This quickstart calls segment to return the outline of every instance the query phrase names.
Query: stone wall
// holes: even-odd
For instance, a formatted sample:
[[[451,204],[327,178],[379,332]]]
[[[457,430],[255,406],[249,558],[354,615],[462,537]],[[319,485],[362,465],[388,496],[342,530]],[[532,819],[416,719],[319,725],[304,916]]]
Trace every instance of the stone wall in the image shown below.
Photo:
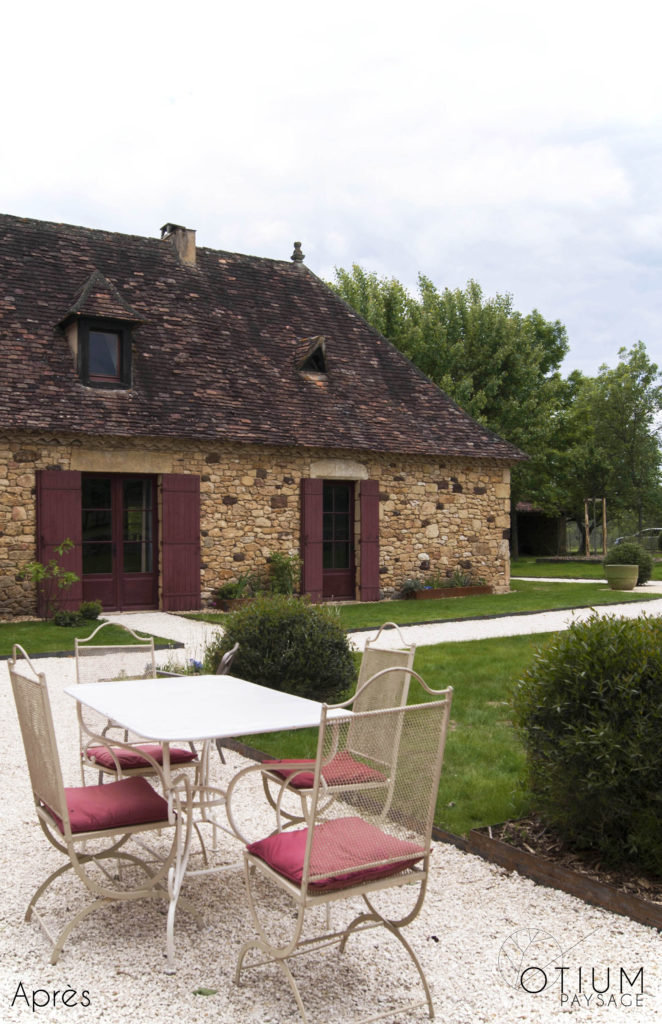
[[[248,571],[263,570],[268,553],[278,550],[290,554],[299,552],[300,478],[377,479],[380,485],[380,579],[383,596],[392,596],[408,576],[420,575],[421,558],[427,556],[432,572],[451,573],[458,567],[484,580],[500,593],[509,587],[509,467],[496,460],[455,460],[330,450],[181,441],[161,439],[84,438],[25,433],[18,436],[0,435],[0,613],[4,616],[33,614],[35,604],[30,583],[16,581],[17,571],[35,556],[35,469],[58,468],[85,472],[196,473],[201,478],[201,579],[203,604],[208,600],[213,588]]]

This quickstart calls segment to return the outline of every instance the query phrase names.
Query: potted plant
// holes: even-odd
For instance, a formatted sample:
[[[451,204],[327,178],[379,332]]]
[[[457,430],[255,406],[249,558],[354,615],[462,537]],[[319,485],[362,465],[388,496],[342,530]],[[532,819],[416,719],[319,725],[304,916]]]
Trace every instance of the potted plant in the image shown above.
[[[629,541],[625,541],[615,545],[608,551],[603,564],[607,580],[611,589],[616,590],[632,590],[636,585],[640,585],[648,581],[652,574],[652,558],[638,543]]]

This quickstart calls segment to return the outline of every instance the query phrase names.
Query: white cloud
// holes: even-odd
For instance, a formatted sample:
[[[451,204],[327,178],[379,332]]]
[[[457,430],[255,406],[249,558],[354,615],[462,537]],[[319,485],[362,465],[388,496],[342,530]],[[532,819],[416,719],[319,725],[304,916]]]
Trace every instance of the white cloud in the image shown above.
[[[655,352],[662,314],[649,269],[659,267],[662,236],[659,51],[662,11],[646,0],[631,0],[627,8],[610,0],[559,0],[553,5],[517,0],[393,4],[392,0],[339,0],[331,7],[198,0],[186,8],[173,0],[118,0],[109,8],[73,0],[57,4],[41,0],[5,11],[0,25],[5,43],[0,82],[5,98],[0,145],[0,210],[151,235],[168,219],[196,227],[201,244],[288,258],[294,238],[301,238],[310,266],[324,276],[355,261],[412,285],[420,269],[442,287],[461,285],[472,275],[489,291],[511,291],[519,308],[533,307],[568,324],[574,357],[598,366],[607,351],[642,337]]]

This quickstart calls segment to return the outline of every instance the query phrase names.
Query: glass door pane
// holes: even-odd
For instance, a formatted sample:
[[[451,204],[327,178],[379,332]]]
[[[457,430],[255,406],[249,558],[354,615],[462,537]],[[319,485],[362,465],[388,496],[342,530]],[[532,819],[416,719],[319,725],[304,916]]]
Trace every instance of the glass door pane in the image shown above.
[[[112,573],[112,491],[110,478],[84,477],[82,481],[82,551],[83,575]]]
[[[351,566],[351,544],[352,532],[350,486],[345,483],[325,482],[323,490],[323,569],[349,570]]]
[[[123,531],[122,535],[123,553],[123,573],[151,573],[153,568],[153,492],[152,481],[148,479],[125,479],[123,483]]]

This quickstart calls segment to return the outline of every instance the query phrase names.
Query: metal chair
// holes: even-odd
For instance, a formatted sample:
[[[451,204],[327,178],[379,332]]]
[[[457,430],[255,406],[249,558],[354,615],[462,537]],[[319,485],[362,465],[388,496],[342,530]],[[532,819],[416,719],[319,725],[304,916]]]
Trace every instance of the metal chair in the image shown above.
[[[432,691],[415,671],[407,669],[408,676],[417,680],[423,703],[351,713],[352,700],[335,708],[347,708],[347,717],[330,718],[328,706],[323,706],[306,823],[298,827],[284,829],[280,820],[276,832],[248,845],[244,853],[246,891],[255,934],[240,950],[235,977],[238,984],[244,970],[269,964],[278,964],[288,982],[304,1024],[309,1020],[289,962],[294,956],[337,943],[342,954],[357,934],[381,926],[398,942],[417,970],[424,996],[405,1006],[397,1005],[362,1019],[372,1021],[426,1005],[431,1019],[434,1013],[430,991],[421,964],[401,931],[414,920],[423,905],[428,878],[432,828],[453,690]],[[370,739],[371,752],[364,755],[365,781],[359,785],[352,771],[344,784],[340,772],[330,802],[323,768],[349,748],[349,735],[358,730]],[[334,932],[316,915],[311,925],[308,912],[318,906],[359,897],[364,909],[353,916],[347,925]],[[410,907],[395,909],[380,908],[380,891],[414,886]],[[296,912],[293,924],[290,904],[283,907],[283,925],[280,930],[275,922],[276,904],[266,899],[264,880],[292,900]],[[397,737],[397,754],[389,776],[379,785],[376,776],[392,756],[394,737]],[[243,772],[265,772],[264,765],[255,765]],[[257,964],[246,960],[253,951],[259,956]],[[316,920],[321,930],[310,933]],[[303,984],[315,985],[308,974]],[[231,805],[231,786],[226,797]]]
[[[356,689],[357,693],[367,681],[383,669],[391,668],[409,669],[413,668],[416,644],[406,642],[398,625],[392,622],[387,622],[382,625],[374,638],[366,641],[361,661]],[[391,676],[383,678],[380,688],[384,702],[381,707],[395,706],[401,702],[403,689],[409,686],[410,677],[405,673],[394,671]],[[378,642],[383,632],[391,629],[395,631],[399,639],[399,647],[379,646]],[[406,693],[402,702],[406,704]]]
[[[157,674],[153,636],[141,635],[122,625],[104,622],[85,638],[75,638],[74,643],[77,683],[83,683],[128,678],[156,678]],[[112,737],[119,727],[108,719],[104,719],[83,708],[78,704],[82,780],[85,785],[85,768],[96,769],[99,783],[106,779],[154,774],[152,763],[163,764],[163,752],[160,744],[141,741],[139,737],[130,737],[121,729],[122,746],[116,746]],[[192,743],[188,748],[170,747],[170,760],[173,765],[193,768],[197,774],[199,767],[198,753]],[[91,643],[110,626],[127,633],[127,643],[122,645]],[[136,642],[128,642],[130,637]]]
[[[231,649],[224,653],[220,660],[215,674],[220,675],[226,675],[230,674],[230,668],[239,648],[239,641]],[[220,737],[214,740],[222,763],[227,764],[223,752],[222,738]]]
[[[34,801],[39,822],[48,840],[64,857],[66,862],[53,871],[34,893],[24,918],[28,922],[34,915],[52,945],[51,964],[56,963],[69,934],[91,912],[112,902],[158,897],[169,900],[168,875],[176,857],[178,842],[190,827],[187,815],[182,813],[191,792],[185,775],[175,780],[166,801],[143,777],[128,778],[106,784],[64,788],[45,675],[37,672],[24,649],[16,645],[9,663],[9,672],[26,755]],[[72,870],[93,899],[81,909],[54,936],[35,906],[51,884],[68,870]],[[172,841],[167,852],[154,863],[124,849],[128,841],[139,834],[164,830],[172,828]],[[124,866],[119,875],[106,869],[104,862],[111,858]],[[162,771],[155,759],[146,754],[152,772],[163,781]],[[128,875],[135,875],[134,867],[140,870],[139,878],[131,882]],[[178,905],[191,909],[186,901]],[[128,745],[117,743],[122,750]]]
[[[361,662],[355,694],[352,703],[354,713],[406,705],[417,644],[407,644],[396,623],[384,623],[374,638],[366,642]],[[267,798],[283,817],[288,817],[290,825],[307,819],[306,805],[307,791],[312,787],[314,760],[306,761],[310,769],[306,772],[292,772],[289,760],[266,761],[262,780]],[[347,748],[323,768],[323,778],[328,790],[333,791],[336,772],[340,771],[345,783],[353,760],[358,781],[362,782],[364,773],[361,759],[366,739],[358,728],[349,730]],[[377,645],[382,632],[390,628],[396,630],[400,643],[399,648],[390,648]],[[282,804],[287,791],[297,794],[302,806],[301,814],[287,811]]]

